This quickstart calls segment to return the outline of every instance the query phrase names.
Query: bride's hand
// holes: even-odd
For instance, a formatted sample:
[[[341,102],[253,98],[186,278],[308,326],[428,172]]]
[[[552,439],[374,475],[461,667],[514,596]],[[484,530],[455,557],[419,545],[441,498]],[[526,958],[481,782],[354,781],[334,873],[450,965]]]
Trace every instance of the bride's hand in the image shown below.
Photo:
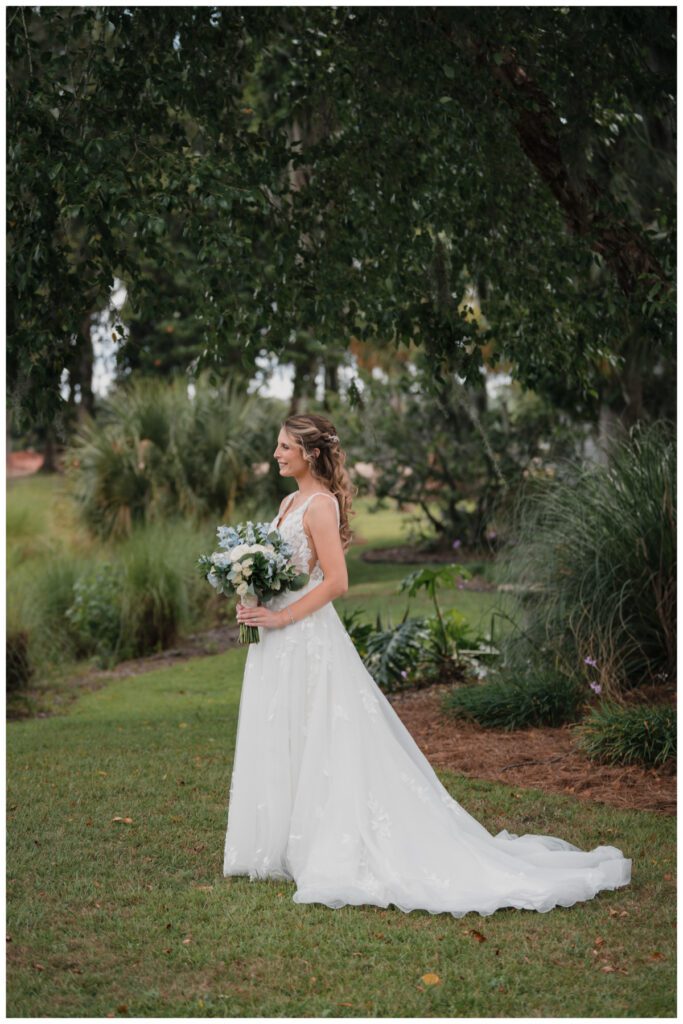
[[[253,626],[258,626],[266,628],[279,628],[283,625],[282,618],[279,612],[273,611],[261,605],[253,608],[249,608],[237,602],[236,610],[237,622]]]

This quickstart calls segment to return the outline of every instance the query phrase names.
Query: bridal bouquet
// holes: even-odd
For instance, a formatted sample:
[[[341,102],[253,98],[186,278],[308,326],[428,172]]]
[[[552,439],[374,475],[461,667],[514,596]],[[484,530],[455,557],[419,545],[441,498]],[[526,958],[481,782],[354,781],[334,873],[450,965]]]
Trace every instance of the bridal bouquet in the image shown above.
[[[277,529],[269,530],[270,524],[247,521],[233,527],[219,526],[217,530],[219,550],[199,557],[197,567],[202,575],[218,592],[226,595],[236,594],[245,607],[254,607],[279,593],[300,590],[309,580],[308,573],[300,573],[291,561],[292,549]],[[240,623],[239,642],[243,644],[259,642],[259,628]]]

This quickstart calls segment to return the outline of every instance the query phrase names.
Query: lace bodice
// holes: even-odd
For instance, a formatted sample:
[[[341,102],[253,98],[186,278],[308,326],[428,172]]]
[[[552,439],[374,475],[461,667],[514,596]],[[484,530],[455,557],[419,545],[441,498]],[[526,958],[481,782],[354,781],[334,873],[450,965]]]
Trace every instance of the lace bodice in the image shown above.
[[[271,522],[270,527],[279,529],[279,531],[292,548],[293,552],[292,558],[299,571],[308,573],[311,581],[322,581],[324,576],[318,560],[312,567],[311,562],[313,557],[303,523],[303,517],[305,510],[312,499],[319,494],[331,499],[334,503],[337,514],[337,523],[340,524],[340,514],[337,499],[332,495],[325,492],[316,492],[291,511],[289,511],[294,499],[293,494],[282,513],[279,512]],[[281,525],[277,527],[278,519],[282,519]]]

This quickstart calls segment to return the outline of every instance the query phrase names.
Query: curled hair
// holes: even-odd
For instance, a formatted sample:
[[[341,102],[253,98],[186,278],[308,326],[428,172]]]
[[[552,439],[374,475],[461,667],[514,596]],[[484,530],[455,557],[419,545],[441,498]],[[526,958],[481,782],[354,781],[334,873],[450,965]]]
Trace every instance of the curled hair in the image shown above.
[[[352,508],[352,499],[358,489],[351,481],[345,466],[346,456],[332,422],[325,417],[315,413],[304,413],[287,417],[281,426],[299,446],[303,457],[308,463],[312,477],[324,484],[337,499],[340,515],[340,535],[344,552],[349,548],[353,534],[349,525],[349,519],[357,514]],[[316,448],[320,454],[315,454]]]

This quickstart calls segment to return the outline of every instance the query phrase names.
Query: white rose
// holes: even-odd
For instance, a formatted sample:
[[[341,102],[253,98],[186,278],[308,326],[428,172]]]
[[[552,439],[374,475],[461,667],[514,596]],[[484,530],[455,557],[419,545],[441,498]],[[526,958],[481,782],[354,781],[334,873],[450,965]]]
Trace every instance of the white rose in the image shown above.
[[[236,592],[241,596],[243,596],[247,593],[248,589],[248,585],[244,582],[239,584],[236,588]]]
[[[245,544],[240,544],[230,550],[229,553],[230,560],[234,561],[240,558],[249,552],[249,546]]]

